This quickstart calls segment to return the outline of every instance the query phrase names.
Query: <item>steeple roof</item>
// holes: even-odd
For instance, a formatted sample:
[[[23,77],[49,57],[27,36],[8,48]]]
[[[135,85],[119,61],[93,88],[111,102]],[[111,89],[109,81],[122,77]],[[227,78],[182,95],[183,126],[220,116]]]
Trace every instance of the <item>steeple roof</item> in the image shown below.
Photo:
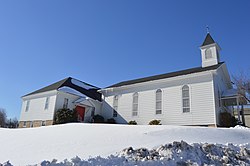
[[[207,33],[206,37],[202,45],[201,46],[209,45],[215,43],[215,42],[211,36],[210,33]]]

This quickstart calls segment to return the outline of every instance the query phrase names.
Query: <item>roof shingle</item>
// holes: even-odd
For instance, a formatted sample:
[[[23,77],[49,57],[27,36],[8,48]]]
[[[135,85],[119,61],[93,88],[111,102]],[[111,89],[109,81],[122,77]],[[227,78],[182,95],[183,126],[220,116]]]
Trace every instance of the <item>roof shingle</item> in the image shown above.
[[[206,37],[202,45],[201,46],[209,45],[215,43],[215,42],[211,36],[210,33],[207,33]]]
[[[101,95],[97,90],[101,88],[96,87],[81,81],[80,82],[88,86],[92,87],[94,87],[90,89],[86,89],[77,85],[72,83],[71,79],[73,78],[70,77],[66,78],[50,85],[35,91],[28,94],[22,97],[25,97],[31,95],[36,94],[53,90],[58,90],[60,88],[65,86],[74,89],[83,94],[94,99],[101,101]],[[79,81],[78,79],[77,81]]]
[[[220,62],[219,64],[207,67],[198,67],[185,70],[163,74],[147,77],[137,79],[126,81],[121,82],[107,87],[103,89],[110,88],[119,87],[133,84],[145,82],[150,81],[162,79],[173,77],[184,75],[195,73],[211,70],[217,69],[217,68],[221,66],[224,62]]]

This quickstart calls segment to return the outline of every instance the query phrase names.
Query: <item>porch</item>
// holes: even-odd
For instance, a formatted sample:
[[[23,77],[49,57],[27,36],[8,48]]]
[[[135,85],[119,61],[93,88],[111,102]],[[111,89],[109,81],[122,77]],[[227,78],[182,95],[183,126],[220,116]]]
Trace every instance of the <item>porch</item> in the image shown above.
[[[231,107],[234,112],[236,111],[237,119],[241,124],[246,125],[245,121],[244,108],[248,103],[248,101],[244,95],[240,93],[235,89],[232,89],[228,90],[223,93],[221,98],[222,104],[225,108],[230,107]]]

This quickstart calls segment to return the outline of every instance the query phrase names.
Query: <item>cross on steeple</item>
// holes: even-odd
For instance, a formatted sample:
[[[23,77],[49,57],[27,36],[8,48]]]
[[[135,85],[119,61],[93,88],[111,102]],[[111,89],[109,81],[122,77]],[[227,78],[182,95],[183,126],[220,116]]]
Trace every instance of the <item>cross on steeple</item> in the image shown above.
[[[208,34],[209,32],[209,26],[207,24],[206,28]]]

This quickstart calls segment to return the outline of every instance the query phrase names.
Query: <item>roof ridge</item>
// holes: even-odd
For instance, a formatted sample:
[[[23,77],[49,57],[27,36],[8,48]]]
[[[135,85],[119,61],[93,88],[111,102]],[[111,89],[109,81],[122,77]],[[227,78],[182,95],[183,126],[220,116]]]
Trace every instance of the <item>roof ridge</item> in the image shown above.
[[[62,85],[70,79],[73,79],[70,77],[66,77],[68,78],[65,78],[59,81],[53,83],[49,85],[34,91],[23,96],[22,97],[28,96],[34,94],[47,91],[55,90],[59,89]]]
[[[200,72],[216,69],[224,63],[225,62],[221,62],[216,65],[205,67],[198,67],[176,71],[168,73],[160,74],[146,77],[142,77],[137,79],[133,79],[126,81],[122,81],[107,87],[106,87],[102,89],[117,87],[129,85],[139,83],[150,81],[161,79],[173,77],[180,76],[182,75],[195,73]]]

